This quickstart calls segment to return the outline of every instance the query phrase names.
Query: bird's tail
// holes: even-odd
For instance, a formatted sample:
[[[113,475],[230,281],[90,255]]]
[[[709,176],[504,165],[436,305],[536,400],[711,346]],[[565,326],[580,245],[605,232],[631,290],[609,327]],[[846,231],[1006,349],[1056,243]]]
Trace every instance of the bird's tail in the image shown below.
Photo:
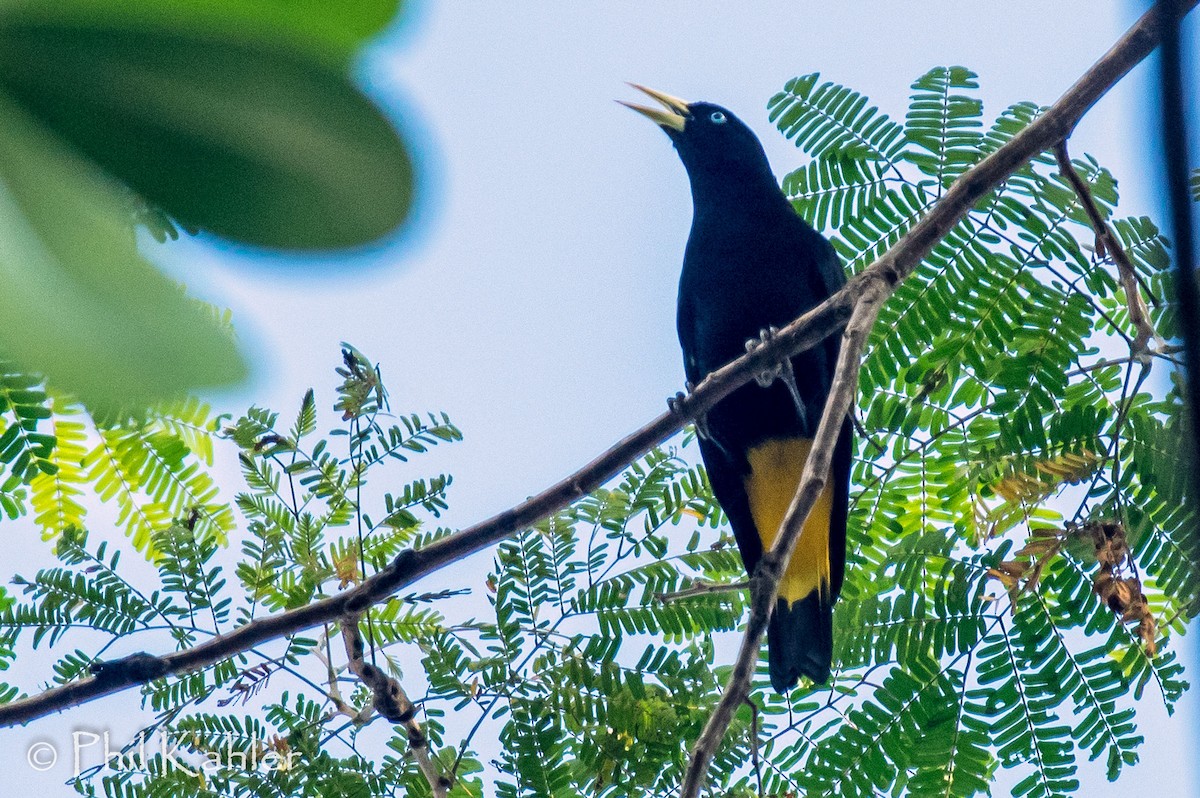
[[[772,685],[777,693],[785,693],[796,684],[800,676],[805,676],[821,685],[828,680],[831,668],[833,639],[832,628],[832,602],[827,595],[825,602],[821,601],[821,591],[814,590],[801,600],[790,604],[780,596],[770,620],[768,631],[768,648],[769,670]]]

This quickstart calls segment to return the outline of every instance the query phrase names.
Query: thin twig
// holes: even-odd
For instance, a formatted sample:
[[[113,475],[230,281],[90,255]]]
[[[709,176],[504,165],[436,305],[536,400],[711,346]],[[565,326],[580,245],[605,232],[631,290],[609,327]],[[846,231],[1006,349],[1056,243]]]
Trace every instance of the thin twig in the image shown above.
[[[200,669],[268,642],[363,611],[415,581],[513,535],[595,490],[648,450],[703,415],[740,386],[781,360],[812,348],[845,323],[862,294],[881,284],[893,291],[982,198],[1033,157],[1065,138],[1091,106],[1157,46],[1169,21],[1157,7],[1145,15],[1075,85],[1035,121],[956,180],[940,200],[901,240],[831,297],[780,330],[771,341],[714,372],[676,403],[676,410],[660,415],[566,478],[512,508],[418,550],[407,550],[361,585],[298,608],[250,621],[215,639],[147,661],[114,660],[104,674],[82,679],[0,705],[0,728],[23,723],[166,676]],[[1200,0],[1183,0],[1170,6],[1177,17],[1191,10]]]
[[[338,683],[339,679],[336,667],[333,662],[330,644],[330,627],[326,623],[321,641],[311,651],[325,667],[327,678],[327,685],[326,695],[332,704],[336,713],[347,717],[356,725],[365,725],[373,712],[373,704],[369,702],[361,709],[357,710],[342,697]]]
[[[757,793],[757,798],[763,798],[763,792],[759,748],[760,743],[759,712],[758,705],[748,698],[745,703],[751,708],[751,742],[752,764],[756,779]]]
[[[1150,320],[1147,307],[1141,296],[1140,281],[1135,268],[1120,241],[1101,213],[1088,184],[1081,177],[1070,160],[1066,138],[1055,145],[1054,150],[1061,174],[1070,183],[1087,215],[1096,237],[1097,254],[1102,257],[1107,254],[1116,265],[1126,300],[1130,321],[1137,333],[1130,345],[1132,354],[1136,357],[1145,357],[1150,353],[1148,343],[1159,338]]]
[[[716,583],[699,580],[695,580],[690,587],[678,591],[653,594],[657,602],[665,603],[696,596],[732,592],[742,592],[752,585],[749,579],[733,583]]]
[[[887,449],[872,436],[869,430],[868,431],[856,412],[851,412],[851,419],[857,434],[859,438],[868,444],[880,454],[885,454]]]
[[[1066,372],[1064,376],[1069,379],[1108,367],[1122,365],[1132,362],[1143,362],[1138,356],[1131,355],[1123,357],[1108,359],[1103,358],[1096,362]],[[1152,354],[1177,366],[1183,365],[1178,359],[1167,353],[1160,351],[1156,351]]]

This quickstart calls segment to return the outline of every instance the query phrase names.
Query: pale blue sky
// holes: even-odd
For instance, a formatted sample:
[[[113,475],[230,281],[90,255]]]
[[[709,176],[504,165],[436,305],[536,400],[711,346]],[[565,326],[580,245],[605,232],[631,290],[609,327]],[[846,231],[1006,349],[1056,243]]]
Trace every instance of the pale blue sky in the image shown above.
[[[630,2],[508,3],[459,0],[415,7],[402,30],[377,47],[363,69],[372,92],[419,132],[425,182],[419,218],[406,242],[358,257],[349,268],[313,262],[301,268],[193,240],[171,245],[163,254],[191,287],[234,310],[235,321],[259,361],[255,383],[217,403],[235,413],[250,403],[290,409],[311,384],[327,390],[340,339],[352,342],[382,364],[396,410],[445,409],[464,430],[466,441],[434,457],[426,468],[454,471],[450,524],[464,524],[511,505],[576,467],[663,409],[683,381],[674,329],[674,296],[691,210],[684,173],[664,134],[611,100],[636,98],[622,81],[637,81],[683,97],[725,104],[759,132],[779,176],[801,163],[799,152],[767,124],[765,102],[791,76],[813,71],[863,92],[894,117],[903,117],[911,81],[934,65],[962,64],[979,73],[987,117],[1016,100],[1052,101],[1107,48],[1134,17],[1131,5],[1077,0],[984,2]],[[1120,178],[1123,213],[1158,213],[1141,158],[1146,67],[1103,101],[1079,128],[1072,143],[1073,154],[1093,153]],[[1148,742],[1122,784],[1165,797],[1189,795],[1196,699],[1188,696],[1171,722],[1149,694],[1139,722]],[[64,737],[79,719],[96,721],[133,702],[112,698],[4,738]],[[2,746],[0,766],[30,790],[62,781],[29,771],[21,751]],[[1098,764],[1084,767],[1084,796],[1117,796]]]

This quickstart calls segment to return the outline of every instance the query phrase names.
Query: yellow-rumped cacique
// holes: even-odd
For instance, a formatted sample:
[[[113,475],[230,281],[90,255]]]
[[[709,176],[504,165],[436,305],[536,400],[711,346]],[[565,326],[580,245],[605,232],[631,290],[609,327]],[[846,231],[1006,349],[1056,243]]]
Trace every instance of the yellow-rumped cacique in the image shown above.
[[[797,215],[776,181],[761,143],[751,129],[724,107],[705,102],[689,102],[631,83],[656,101],[662,108],[622,103],[656,122],[671,139],[687,172],[693,201],[693,220],[684,255],[678,295],[677,328],[688,383],[694,385],[834,293],[845,283],[844,271],[831,244]],[[752,574],[765,549],[773,543],[798,485],[831,385],[841,339],[835,335],[734,391],[714,407],[697,426],[700,449],[715,496],[729,517],[746,570]],[[833,455],[831,476],[813,509],[781,581],[768,630],[769,672],[774,690],[785,693],[803,676],[821,684],[829,679],[833,646],[832,610],[843,584],[852,432],[848,417],[843,422]]]

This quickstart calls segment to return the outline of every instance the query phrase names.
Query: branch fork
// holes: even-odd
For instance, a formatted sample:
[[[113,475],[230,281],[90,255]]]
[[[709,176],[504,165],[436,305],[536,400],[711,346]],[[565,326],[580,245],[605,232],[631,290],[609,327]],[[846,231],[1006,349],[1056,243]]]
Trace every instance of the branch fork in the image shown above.
[[[444,774],[438,764],[431,755],[428,737],[417,719],[417,707],[409,698],[399,681],[364,659],[364,642],[359,626],[360,615],[351,614],[341,620],[341,629],[350,669],[372,691],[374,709],[389,722],[403,726],[406,730],[410,749],[419,767],[429,784],[434,798],[445,798],[453,780]]]

